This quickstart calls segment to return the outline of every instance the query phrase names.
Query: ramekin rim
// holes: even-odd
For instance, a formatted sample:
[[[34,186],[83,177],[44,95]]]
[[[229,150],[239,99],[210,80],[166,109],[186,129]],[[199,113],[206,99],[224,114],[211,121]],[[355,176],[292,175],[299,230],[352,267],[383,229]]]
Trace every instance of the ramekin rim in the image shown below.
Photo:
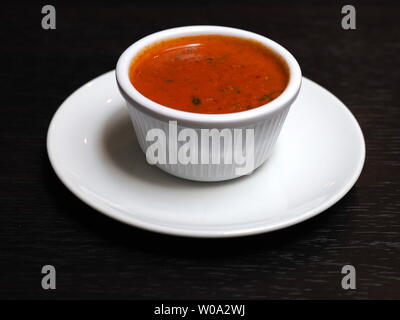
[[[121,55],[117,63],[116,70],[116,78],[118,86],[125,99],[131,100],[137,104],[144,112],[149,113],[158,118],[175,120],[181,123],[192,123],[198,126],[205,125],[211,125],[220,126],[226,125],[252,123],[260,121],[269,115],[279,111],[292,102],[296,97],[300,88],[302,76],[299,64],[290,52],[282,46],[269,38],[253,32],[241,29],[223,26],[203,25],[194,25],[167,29],[153,33],[135,42],[126,49]],[[251,39],[259,42],[267,47],[282,58],[289,70],[289,81],[284,91],[274,100],[266,104],[253,109],[240,112],[219,114],[213,114],[195,113],[179,110],[162,105],[155,102],[141,94],[131,83],[129,77],[129,71],[133,58],[146,47],[154,43],[165,40],[179,37],[205,34],[219,34]]]

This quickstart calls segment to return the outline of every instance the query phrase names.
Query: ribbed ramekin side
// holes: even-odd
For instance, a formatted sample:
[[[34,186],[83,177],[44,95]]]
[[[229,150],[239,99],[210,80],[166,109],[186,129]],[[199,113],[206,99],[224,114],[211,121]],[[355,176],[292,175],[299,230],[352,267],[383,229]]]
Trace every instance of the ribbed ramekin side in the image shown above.
[[[237,169],[243,166],[232,163],[224,163],[222,158],[219,164],[190,164],[175,163],[156,164],[159,168],[173,175],[190,180],[203,181],[219,181],[233,179],[239,176]],[[254,170],[267,160],[272,150],[281,129],[289,108],[289,106],[282,109],[264,120],[253,125],[240,128],[226,128],[232,131],[232,138],[234,129],[254,129]],[[167,138],[167,149],[169,145],[168,137],[169,127],[169,122],[155,118],[139,110],[132,104],[128,104],[128,108],[138,141],[144,153],[146,153],[147,148],[154,142],[145,140],[149,130],[156,128],[163,130]],[[189,128],[195,130],[199,138],[201,136],[200,128]],[[243,137],[242,146],[242,155],[246,154]],[[187,127],[180,126],[178,122],[177,132],[179,132]],[[202,150],[199,146],[199,158],[200,160]],[[239,146],[234,145],[233,150]],[[203,129],[213,129],[211,127]],[[223,153],[221,148],[221,155]]]

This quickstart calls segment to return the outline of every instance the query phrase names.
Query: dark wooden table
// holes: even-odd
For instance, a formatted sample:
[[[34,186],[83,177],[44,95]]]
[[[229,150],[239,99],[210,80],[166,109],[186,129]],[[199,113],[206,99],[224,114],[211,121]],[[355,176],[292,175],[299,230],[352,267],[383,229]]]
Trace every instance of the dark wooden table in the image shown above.
[[[44,31],[41,27],[41,9],[44,3],[13,1],[1,4],[1,86],[0,131],[1,204],[0,225],[0,298],[71,298],[152,299],[237,298],[252,299],[345,298],[400,298],[400,160],[400,96],[399,75],[400,59],[399,4],[389,1],[353,3],[357,11],[357,30],[341,29],[341,9],[345,2],[327,5],[317,1],[303,3],[275,1],[268,4],[261,1],[224,1],[217,4],[210,1],[169,1],[115,2],[80,2],[65,4],[53,1],[57,11],[57,29]],[[46,151],[46,134],[51,117],[65,98],[84,83],[113,68],[121,52],[134,41],[153,32],[170,27],[193,24],[212,24],[239,27],[268,36],[287,47],[298,60],[305,75],[333,92],[350,108],[360,123],[367,143],[367,156],[363,173],[354,188],[336,205],[317,217],[294,227],[264,235],[235,239],[215,240],[185,239],[155,234],[124,225],[108,218],[87,206],[72,195],[56,177],[49,163]],[[57,289],[45,291],[41,287],[41,267],[46,264],[55,265],[57,272]],[[341,267],[346,264],[354,265],[357,272],[357,289],[345,291],[341,287]]]

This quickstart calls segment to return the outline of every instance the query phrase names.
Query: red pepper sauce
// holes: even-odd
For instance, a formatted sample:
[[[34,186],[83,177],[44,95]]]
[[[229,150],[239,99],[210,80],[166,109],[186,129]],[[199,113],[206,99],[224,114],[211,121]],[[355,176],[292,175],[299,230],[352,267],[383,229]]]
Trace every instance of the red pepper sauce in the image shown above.
[[[133,61],[130,68],[130,80],[134,87],[143,95],[153,101],[168,107],[189,112],[215,114],[239,112],[265,105],[280,95],[287,86],[289,76],[285,63],[274,53],[260,43],[250,40],[234,37],[218,35],[201,35],[172,39],[157,43],[143,50]]]

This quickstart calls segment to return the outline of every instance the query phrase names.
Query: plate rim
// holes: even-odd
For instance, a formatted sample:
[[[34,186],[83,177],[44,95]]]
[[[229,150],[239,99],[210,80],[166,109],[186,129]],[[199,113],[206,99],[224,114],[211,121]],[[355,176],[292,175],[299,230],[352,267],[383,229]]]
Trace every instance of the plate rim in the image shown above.
[[[63,173],[53,156],[51,149],[51,141],[56,119],[60,114],[65,104],[71,99],[85,89],[88,84],[101,78],[115,74],[115,70],[111,70],[92,79],[82,85],[68,96],[60,105],[52,117],[48,129],[46,139],[46,147],[49,160],[52,167],[58,178],[67,188],[67,189],[79,199],[94,209],[111,218],[126,224],[149,231],[176,236],[196,238],[225,238],[247,236],[270,232],[289,227],[295,225],[311,218],[323,212],[335,204],[345,196],[355,184],[360,176],[365,162],[366,154],[366,148],[364,136],[361,128],[355,117],[343,102],[332,93],[317,83],[303,76],[303,81],[306,80],[321,89],[331,97],[338,102],[338,107],[340,106],[351,120],[356,131],[361,144],[361,153],[356,167],[351,178],[346,184],[327,201],[312,209],[304,212],[297,217],[265,225],[261,224],[253,227],[239,228],[231,230],[200,230],[186,229],[179,226],[173,227],[166,225],[160,225],[138,219],[133,216],[127,217],[125,213],[102,202],[94,200],[90,197],[79,192]]]

